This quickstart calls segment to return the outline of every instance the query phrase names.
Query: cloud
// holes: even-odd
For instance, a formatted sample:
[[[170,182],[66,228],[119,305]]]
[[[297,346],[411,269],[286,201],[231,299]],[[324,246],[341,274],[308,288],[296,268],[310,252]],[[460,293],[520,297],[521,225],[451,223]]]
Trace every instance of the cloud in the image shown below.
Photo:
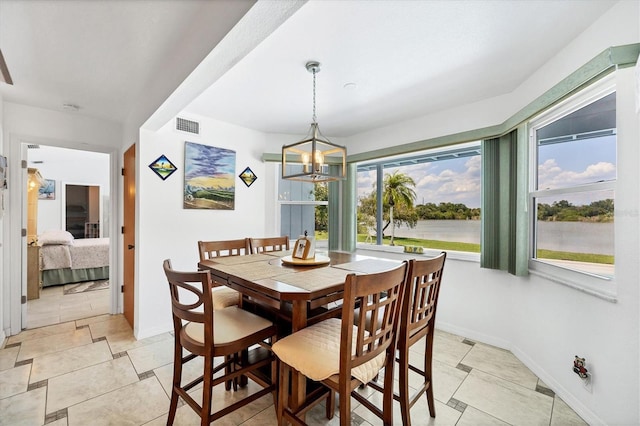
[[[560,188],[602,181],[612,180],[616,178],[616,166],[608,162],[600,162],[588,165],[585,169],[581,171],[563,170],[557,163],[555,159],[549,159],[538,166],[538,189],[551,189]]]

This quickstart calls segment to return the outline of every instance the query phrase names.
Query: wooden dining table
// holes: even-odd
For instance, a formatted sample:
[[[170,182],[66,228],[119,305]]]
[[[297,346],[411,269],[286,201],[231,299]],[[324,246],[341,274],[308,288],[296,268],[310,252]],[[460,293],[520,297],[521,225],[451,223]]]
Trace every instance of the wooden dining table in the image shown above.
[[[239,256],[219,257],[198,262],[198,269],[210,271],[213,280],[219,284],[228,286],[240,292],[244,300],[261,307],[290,323],[292,333],[327,318],[339,316],[345,280],[348,273],[374,273],[390,269],[398,265],[400,261],[369,257],[346,252],[332,251],[315,255],[319,264],[296,265],[291,263],[291,250]],[[291,393],[291,405],[295,410],[306,395],[306,378],[293,370]]]

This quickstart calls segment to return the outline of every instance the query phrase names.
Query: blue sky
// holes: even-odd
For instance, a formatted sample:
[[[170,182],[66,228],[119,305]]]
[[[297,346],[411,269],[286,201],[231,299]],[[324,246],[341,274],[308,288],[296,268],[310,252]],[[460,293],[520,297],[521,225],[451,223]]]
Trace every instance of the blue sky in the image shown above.
[[[557,188],[580,184],[616,179],[616,148],[615,135],[602,138],[598,138],[541,146],[539,154],[539,189]],[[412,177],[416,183],[416,204],[449,202],[462,203],[470,207],[480,207],[481,197],[480,177],[481,173],[481,156],[475,156],[457,159],[440,161],[404,167],[399,170]],[[358,173],[358,197],[366,196],[373,191],[376,175],[376,170]],[[384,174],[393,173],[396,168],[384,169]]]

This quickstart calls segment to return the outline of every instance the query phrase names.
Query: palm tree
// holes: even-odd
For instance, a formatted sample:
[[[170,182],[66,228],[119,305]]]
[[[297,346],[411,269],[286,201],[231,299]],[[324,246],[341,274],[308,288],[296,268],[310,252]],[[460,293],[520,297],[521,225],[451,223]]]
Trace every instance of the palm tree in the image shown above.
[[[390,245],[394,246],[394,238],[395,226],[393,216],[393,212],[395,204],[404,204],[409,208],[413,208],[413,204],[416,197],[416,192],[410,187],[415,187],[415,182],[411,177],[403,173],[399,173],[397,170],[391,174],[386,174],[384,180],[383,199],[386,200],[390,207],[390,222],[392,226]]]

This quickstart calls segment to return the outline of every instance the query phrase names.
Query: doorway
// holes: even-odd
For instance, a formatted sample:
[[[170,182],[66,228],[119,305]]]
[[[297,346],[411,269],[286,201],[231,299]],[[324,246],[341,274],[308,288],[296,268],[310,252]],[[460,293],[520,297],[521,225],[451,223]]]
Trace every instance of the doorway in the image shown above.
[[[29,329],[111,313],[113,309],[113,295],[110,277],[111,252],[108,241],[109,229],[108,217],[111,211],[110,195],[111,181],[111,154],[42,145],[28,144],[26,152],[28,166],[37,168],[42,176],[49,184],[49,193],[38,200],[37,219],[37,233],[43,235],[50,231],[69,232],[73,246],[89,237],[97,238],[95,242],[106,240],[106,247],[102,248],[102,259],[106,255],[106,275],[93,273],[93,268],[82,268],[82,272],[74,267],[53,270],[44,265],[42,254],[38,272],[41,288],[35,297],[28,298],[22,328]],[[65,250],[63,246],[56,246],[57,250]],[[48,247],[40,246],[41,253]],[[57,278],[51,279],[53,273]]]

